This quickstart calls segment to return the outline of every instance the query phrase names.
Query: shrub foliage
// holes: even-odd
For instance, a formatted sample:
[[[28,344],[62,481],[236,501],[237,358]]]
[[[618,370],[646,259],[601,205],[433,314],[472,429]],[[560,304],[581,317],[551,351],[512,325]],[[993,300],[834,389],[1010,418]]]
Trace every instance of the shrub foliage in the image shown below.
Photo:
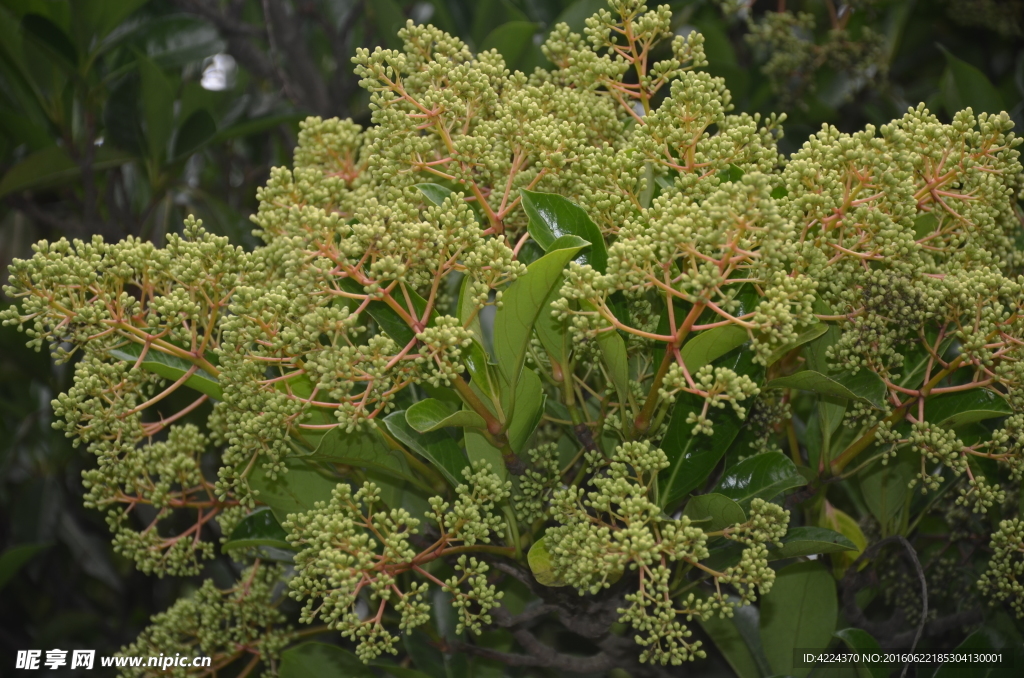
[[[1009,116],[961,112],[945,125],[921,105],[889,124],[847,135],[825,126],[789,158],[776,151],[785,118],[734,113],[725,81],[707,74],[701,35],[672,36],[669,10],[614,0],[577,34],[560,25],[542,47],[555,70],[511,73],[496,50],[473,54],[463,42],[429,26],[406,25],[402,50],[360,50],[353,62],[372,103],[373,126],[312,118],[303,123],[293,169],[274,169],[253,220],[264,245],[250,254],[191,221],[161,249],[138,239],[40,242],[32,259],[13,263],[7,294],[20,302],[2,315],[61,362],[76,357],[74,386],[53,402],[59,427],[97,458],[85,476],[86,504],[106,512],[117,550],[154,575],[195,576],[219,550],[236,560],[239,582],[225,591],[209,583],[159,616],[128,653],[198,652],[274,673],[284,648],[326,627],[349,640],[364,663],[408,649],[423,627],[447,657],[459,652],[512,665],[583,671],[683,663],[707,654],[694,628],[716,641],[736,609],[760,602],[779,577],[823,584],[835,606],[835,578],[854,593],[868,564],[877,572],[893,619],[947,630],[979,622],[982,597],[1019,614],[1024,608],[1024,526],[1016,517],[1024,464],[1024,279],[1018,278],[1022,171]],[[969,554],[958,599],[927,598],[893,540],[924,531]],[[599,647],[587,657],[545,643],[530,629],[553,623]],[[946,549],[920,549],[930,577],[950,570]],[[455,611],[448,628],[430,615],[439,604]],[[778,566],[828,553],[832,572],[814,563]],[[872,626],[855,604],[846,619]],[[288,597],[302,604],[290,626]]]

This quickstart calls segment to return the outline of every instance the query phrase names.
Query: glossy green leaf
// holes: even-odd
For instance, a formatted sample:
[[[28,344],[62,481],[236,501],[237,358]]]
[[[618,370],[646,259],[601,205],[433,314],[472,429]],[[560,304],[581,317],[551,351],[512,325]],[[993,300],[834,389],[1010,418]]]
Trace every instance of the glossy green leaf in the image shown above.
[[[30,13],[23,16],[21,23],[23,31],[34,38],[37,43],[43,46],[50,52],[68,65],[73,67],[78,65],[79,57],[76,49],[73,43],[66,33],[56,24],[48,18],[39,14]]]
[[[432,677],[428,674],[416,669],[379,662],[374,662],[370,665],[380,669],[388,675],[394,676],[394,678],[430,678]]]
[[[534,542],[529,551],[527,558],[529,566],[537,582],[548,587],[561,587],[566,586],[566,582],[556,575],[552,567],[550,560],[550,555],[546,546],[544,537],[542,537]]]
[[[477,340],[473,339],[472,343],[464,352],[462,356],[471,378],[471,384],[493,400],[498,394],[492,367],[482,346]]]
[[[832,576],[819,562],[800,562],[786,567],[778,572],[771,590],[761,600],[760,630],[762,645],[772,670],[776,673],[802,678],[810,672],[811,667],[795,667],[793,649],[824,650],[830,644],[837,620],[838,604],[835,581]]]
[[[429,491],[431,488],[410,471],[408,463],[402,452],[390,448],[376,430],[346,432],[344,427],[338,426],[327,431],[321,439],[315,451],[304,459],[375,470],[396,478],[412,482]]]
[[[459,446],[443,431],[435,431],[427,433],[419,433],[408,424],[405,410],[397,410],[384,418],[385,425],[391,434],[410,449],[426,459],[455,487],[465,481],[462,471],[468,466],[468,461]]]
[[[946,428],[955,428],[992,418],[1007,416],[1014,413],[1004,398],[991,390],[976,388],[970,390],[928,397],[925,402],[925,419]]]
[[[434,183],[422,183],[415,186],[431,203],[438,206],[442,205],[446,199],[454,193],[450,188]]]
[[[175,90],[171,82],[162,70],[148,58],[141,57],[137,60],[141,83],[141,100],[146,126],[146,137],[150,157],[158,161],[162,160],[167,151],[167,146],[173,129]]]
[[[282,652],[278,672],[279,678],[375,678],[373,671],[351,652],[338,646],[315,642],[305,642]]]
[[[744,171],[740,167],[730,163],[728,167],[718,172],[718,176],[722,182],[739,182],[744,175]]]
[[[661,446],[671,466],[659,472],[659,504],[664,508],[672,506],[693,490],[701,486],[735,440],[742,427],[742,423],[731,407],[721,408],[710,408],[707,416],[713,423],[713,433],[709,435],[692,433],[694,425],[686,422],[691,413],[700,413],[704,406],[704,398],[688,393],[680,393],[677,397]],[[747,347],[742,347],[731,354],[721,359],[723,366],[750,377],[759,384],[763,375],[763,367],[753,362],[753,352]]]
[[[269,507],[259,507],[247,516],[235,527],[230,536],[229,541],[222,546],[222,550],[229,551],[234,549],[267,546],[282,549],[292,550],[293,548],[287,541],[287,535]]]
[[[529,218],[528,229],[532,238],[546,251],[551,251],[553,245],[558,238],[567,235],[575,235],[590,243],[591,247],[578,258],[581,263],[588,264],[601,273],[606,272],[607,262],[607,249],[600,229],[590,218],[584,209],[562,196],[555,194],[529,191],[524,189],[521,192],[523,206]]]
[[[552,313],[551,304],[561,298],[560,290],[565,277],[561,277],[552,287],[550,293],[543,303],[541,311],[534,326],[538,338],[551,359],[564,369],[568,362],[571,351],[569,335],[567,331],[568,320],[558,320]]]
[[[692,374],[704,366],[747,342],[750,338],[745,329],[735,325],[725,325],[700,332],[680,347],[680,354],[684,361],[688,371]]]
[[[290,457],[281,462],[286,468],[288,472],[278,472],[276,478],[271,478],[263,467],[263,458],[258,459],[248,477],[248,483],[251,489],[258,493],[255,499],[270,507],[278,521],[283,524],[290,513],[304,513],[312,509],[317,501],[329,502],[337,481],[326,477],[315,468],[301,459],[294,457]]]
[[[191,114],[184,122],[178,130],[175,138],[172,156],[175,159],[181,159],[197,151],[208,142],[213,139],[217,132],[216,124],[209,112],[204,109],[199,109]]]
[[[533,43],[534,36],[538,29],[537,24],[527,21],[510,21],[493,29],[480,44],[480,52],[496,49],[504,59],[507,68],[514,70],[528,49]]]
[[[851,627],[835,631],[834,636],[842,641],[848,649],[855,653],[864,653],[875,654],[881,651],[878,641],[869,633],[862,629]],[[889,664],[880,662],[859,663],[860,668],[865,669],[871,678],[888,678],[890,674]]]
[[[857,550],[857,546],[849,539],[840,533],[827,528],[808,526],[791,527],[782,540],[782,548],[773,547],[769,548],[769,559],[774,560],[819,554],[847,552]]]
[[[525,451],[526,444],[538,425],[543,414],[545,400],[541,379],[532,369],[524,369],[517,385],[514,398],[509,397],[507,387],[502,386],[502,399],[510,417],[506,432],[510,448],[518,455]],[[494,471],[504,479],[508,475],[500,450],[490,444],[483,435],[471,429],[467,429],[465,436],[466,452],[471,462],[482,461],[489,463]]]
[[[64,148],[54,145],[32,153],[11,168],[0,181],[0,197],[20,191],[50,188],[76,181],[81,173],[81,167],[73,161]],[[130,154],[111,148],[102,147],[97,150],[93,169],[99,171],[122,165],[133,158]]]
[[[569,261],[582,249],[583,244],[553,250],[529,266],[526,273],[517,279],[502,295],[503,306],[495,313],[494,328],[494,350],[498,365],[508,385],[514,390],[522,371],[526,353],[534,325],[553,287],[561,280],[562,272]]]
[[[684,508],[683,515],[698,524],[700,528],[706,532],[716,532],[736,524],[746,522],[746,515],[742,507],[731,499],[723,495],[714,493],[692,496]]]
[[[140,366],[144,369],[172,382],[179,380],[193,365],[185,359],[167,354],[151,347],[147,352]],[[223,394],[219,381],[200,367],[184,383],[183,385],[217,400],[223,400]],[[119,348],[107,351],[112,357],[135,364],[143,350],[143,345],[132,343]]]
[[[756,606],[744,606],[735,609],[731,618],[723,618],[713,614],[699,621],[702,628],[710,637],[738,678],[761,678],[771,674],[761,644],[758,625],[759,611]]]
[[[748,506],[751,500],[760,497],[768,501],[786,490],[805,485],[807,481],[789,458],[778,452],[767,452],[755,455],[726,470],[718,484],[715,491],[733,499],[743,506]]]
[[[877,374],[864,368],[853,374],[845,372],[829,375],[812,370],[804,370],[788,376],[771,380],[765,387],[771,389],[789,388],[803,390],[846,399],[856,400],[880,409],[883,405],[887,391],[885,384]]]
[[[956,57],[943,48],[948,68],[942,80],[942,90],[946,111],[951,117],[964,108],[971,107],[975,115],[984,112],[995,114],[1005,110],[1005,105],[999,91],[983,73],[975,67]]]
[[[415,430],[421,433],[425,433],[446,427],[462,427],[485,428],[487,424],[480,415],[470,410],[460,410],[452,408],[447,404],[431,397],[415,403],[406,410],[406,421]]]
[[[0,591],[17,573],[23,567],[37,554],[53,546],[50,542],[15,545],[0,553]]]
[[[772,365],[792,350],[818,338],[828,331],[830,325],[820,322],[811,326],[798,334],[797,338],[783,346],[776,349],[769,355],[767,364]]]

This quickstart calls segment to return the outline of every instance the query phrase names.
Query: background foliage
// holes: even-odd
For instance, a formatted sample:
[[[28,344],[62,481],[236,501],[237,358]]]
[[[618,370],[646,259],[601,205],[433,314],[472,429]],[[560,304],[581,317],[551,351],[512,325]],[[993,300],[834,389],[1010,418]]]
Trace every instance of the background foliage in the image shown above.
[[[214,231],[249,249],[255,244],[247,218],[272,166],[289,164],[299,120],[309,114],[368,120],[367,102],[349,62],[357,47],[394,46],[395,32],[408,19],[432,23],[466,40],[475,49],[497,48],[511,67],[527,70],[545,65],[538,45],[555,22],[564,21],[577,30],[604,1],[446,0],[410,3],[393,0],[227,0],[35,1],[1,0],[0,11],[0,267],[41,238],[136,235],[160,244],[192,212]],[[1024,108],[1024,3],[983,0],[817,2],[696,1],[670,3],[677,33],[696,28],[705,36],[711,74],[725,77],[739,111],[788,111],[783,151],[827,122],[846,132],[886,122],[921,100],[946,119],[965,106],[991,111],[1007,110],[1020,125]],[[9,658],[17,648],[86,647],[107,654],[132,641],[149,618],[195,584],[147,577],[110,552],[108,532],[99,514],[81,507],[81,470],[91,462],[50,426],[52,397],[69,386],[71,370],[25,348],[12,327],[0,331],[0,606],[0,654]],[[231,581],[231,574],[216,560],[207,573],[222,586]],[[780,9],[809,13],[795,25],[780,23]]]

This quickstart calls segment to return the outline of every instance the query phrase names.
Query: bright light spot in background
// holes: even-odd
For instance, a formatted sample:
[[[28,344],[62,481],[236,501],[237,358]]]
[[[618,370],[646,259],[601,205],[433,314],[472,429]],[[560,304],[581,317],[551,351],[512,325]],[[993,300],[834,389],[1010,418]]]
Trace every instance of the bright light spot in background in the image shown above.
[[[208,59],[202,75],[201,86],[205,89],[213,91],[222,91],[233,85],[237,68],[234,58],[230,55],[221,53],[213,56]]]

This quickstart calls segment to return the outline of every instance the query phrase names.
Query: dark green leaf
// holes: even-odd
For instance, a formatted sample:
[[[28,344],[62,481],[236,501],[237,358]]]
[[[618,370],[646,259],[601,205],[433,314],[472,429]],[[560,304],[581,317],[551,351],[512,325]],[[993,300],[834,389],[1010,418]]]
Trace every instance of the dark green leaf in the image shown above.
[[[736,524],[746,522],[746,515],[743,509],[733,500],[723,495],[714,493],[691,497],[682,513],[692,521],[698,523],[700,528],[706,532],[716,532]]]
[[[533,43],[533,39],[538,27],[535,23],[526,21],[510,21],[499,26],[492,30],[482,42],[480,48],[480,52],[496,49],[503,58],[507,67],[511,70],[515,70],[525,52]]]
[[[680,354],[684,361],[688,371],[692,374],[704,366],[747,342],[750,338],[744,328],[734,325],[725,325],[700,332],[680,347]]]
[[[855,481],[858,485],[865,503],[872,514],[879,521],[883,538],[896,532],[910,492],[908,484],[914,473],[914,465],[907,455],[902,454],[884,466],[879,462],[874,463],[871,467],[858,473]]]
[[[742,423],[731,407],[721,408],[710,408],[707,416],[713,423],[713,432],[710,436],[692,433],[693,424],[686,422],[691,413],[700,413],[704,406],[704,398],[688,393],[679,393],[661,446],[671,466],[659,472],[659,503],[663,508],[671,506],[691,491],[701,486],[732,444],[742,427]],[[732,369],[738,374],[750,376],[755,382],[760,383],[763,375],[763,368],[753,362],[753,352],[746,346],[721,359],[724,367]]]
[[[427,398],[409,407],[406,411],[406,421],[412,428],[421,433],[425,433],[446,427],[462,427],[485,428],[487,424],[480,415],[470,410],[463,410],[455,409],[437,399]]]
[[[72,67],[77,66],[79,59],[77,51],[71,40],[59,26],[49,19],[39,14],[29,13],[22,18],[21,24],[23,31],[29,35],[55,55]]]
[[[7,584],[28,561],[38,553],[52,546],[50,542],[23,544],[10,547],[0,555],[0,591]]]
[[[278,521],[283,524],[290,513],[303,513],[311,510],[318,501],[329,502],[338,481],[323,476],[316,468],[296,457],[290,457],[281,462],[286,468],[288,472],[278,472],[275,479],[269,477],[259,458],[248,476],[248,483],[251,489],[258,492],[256,499],[270,507]]]
[[[492,369],[487,357],[486,353],[480,343],[474,338],[472,343],[462,355],[471,378],[471,383],[493,400],[497,394]]]
[[[753,606],[744,606],[734,610],[732,618],[724,618],[712,615],[700,622],[701,627],[710,637],[730,666],[739,678],[760,678],[770,674],[761,644],[757,625],[759,616],[759,610]]]
[[[726,169],[719,171],[718,176],[722,182],[739,182],[742,178],[744,174],[743,170],[734,164],[730,164]]]
[[[405,410],[397,410],[384,418],[384,423],[391,434],[410,449],[426,459],[455,487],[466,481],[461,471],[468,466],[467,458],[456,443],[443,431],[435,431],[428,433],[418,433],[407,423]]]
[[[770,592],[762,598],[760,624],[762,645],[773,672],[802,678],[810,672],[810,667],[795,667],[793,649],[824,650],[829,644],[836,626],[838,606],[834,577],[818,562],[801,562],[786,567],[779,571]]]
[[[514,391],[524,364],[526,352],[535,323],[552,288],[561,280],[562,272],[568,262],[583,248],[580,244],[563,249],[553,250],[529,266],[527,272],[516,280],[504,293],[502,298],[503,306],[495,313],[494,328],[494,348],[496,360],[510,391]]]
[[[943,48],[947,64],[947,71],[943,78],[943,93],[947,115],[951,117],[964,108],[971,107],[975,115],[984,112],[995,114],[1005,110],[1005,105],[997,89],[980,70],[953,55]]]
[[[279,678],[375,678],[373,671],[351,652],[338,646],[315,642],[306,642],[284,651],[281,655],[281,661],[278,673]]]
[[[774,350],[768,358],[767,365],[771,365],[794,349],[816,339],[825,333],[830,327],[828,324],[819,322],[813,325],[799,334],[795,340],[785,345]]]
[[[241,548],[264,546],[290,550],[292,546],[287,542],[286,533],[269,507],[259,507],[243,519],[231,533],[229,541],[221,547],[226,551]]]
[[[833,553],[858,550],[855,544],[842,534],[827,528],[807,526],[791,527],[782,541],[782,548],[769,548],[769,560],[776,560],[816,554]]]
[[[198,150],[217,134],[216,124],[209,112],[203,108],[194,112],[189,116],[178,130],[174,143],[174,150],[172,155],[173,159],[181,159]]]
[[[397,35],[398,31],[405,25],[406,18],[401,5],[395,0],[375,0],[365,5],[364,11],[373,23],[377,37],[389,47],[395,49],[400,49],[402,44]]]
[[[541,380],[532,369],[524,369],[517,384],[514,397],[509,397],[509,388],[502,386],[502,398],[505,410],[510,416],[506,432],[510,448],[517,454],[521,454],[541,419],[545,401]],[[504,479],[507,474],[502,455],[501,450],[491,445],[483,435],[471,429],[467,429],[465,436],[466,452],[471,462],[486,461],[498,475]]]
[[[876,639],[868,632],[858,628],[852,627],[835,631],[834,636],[838,638],[854,653],[867,653],[871,654],[880,653],[880,646]],[[872,678],[886,678],[890,675],[889,664],[880,662],[870,662],[859,665],[866,669]]]
[[[144,369],[174,383],[183,376],[192,368],[193,364],[182,358],[164,353],[151,346],[140,365]],[[223,400],[223,393],[218,379],[199,367],[183,384],[216,400]],[[119,348],[107,351],[112,357],[135,364],[143,350],[143,345],[132,343]]]
[[[374,469],[396,478],[412,482],[429,491],[430,487],[412,473],[402,452],[391,449],[376,430],[347,432],[340,426],[331,429],[322,437],[316,450],[306,459],[363,468]]]
[[[575,235],[590,243],[591,247],[578,258],[581,263],[588,264],[601,273],[605,273],[607,265],[607,251],[601,231],[582,208],[562,196],[555,194],[528,191],[524,189],[521,193],[523,206],[529,218],[529,231],[531,236],[545,251],[550,252],[557,239],[565,235]]]
[[[885,384],[877,374],[864,368],[853,374],[845,372],[829,375],[812,370],[804,370],[788,376],[774,379],[767,384],[766,388],[775,389],[790,388],[809,391],[852,400],[856,400],[880,409],[883,405],[887,390]]]
[[[925,400],[925,419],[946,428],[956,428],[969,424],[992,418],[1007,416],[1013,413],[1005,398],[990,390],[979,388],[930,397]]]
[[[71,159],[63,147],[49,146],[26,157],[8,171],[0,182],[0,197],[24,190],[36,190],[54,187],[76,181],[81,173],[81,167]],[[93,170],[104,170],[121,165],[131,160],[132,156],[112,148],[101,147],[97,151]]]
[[[805,485],[807,481],[789,458],[778,452],[766,452],[747,458],[735,466],[727,469],[717,486],[716,491],[736,501],[743,506],[747,506],[751,500],[758,497],[769,500],[789,489]]]
[[[137,61],[141,80],[141,99],[146,127],[146,137],[148,144],[149,156],[155,160],[162,160],[167,151],[167,146],[173,129],[175,91],[174,87],[163,71],[148,58],[140,57]]]

